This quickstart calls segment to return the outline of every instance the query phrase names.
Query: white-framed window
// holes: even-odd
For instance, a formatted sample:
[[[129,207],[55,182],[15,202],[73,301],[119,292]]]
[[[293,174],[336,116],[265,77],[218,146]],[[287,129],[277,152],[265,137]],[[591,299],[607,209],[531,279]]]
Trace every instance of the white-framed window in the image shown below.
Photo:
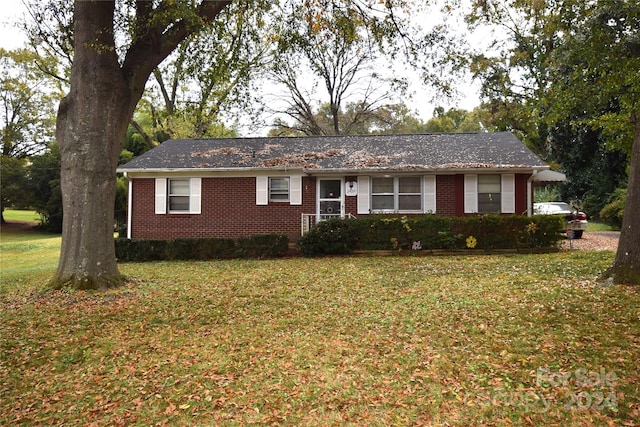
[[[167,179],[168,187],[168,211],[171,213],[179,213],[189,212],[190,204],[190,179],[180,178],[178,179]]]
[[[421,184],[422,180],[421,177],[403,177],[397,179],[398,187],[398,211],[422,211],[422,189]]]
[[[477,176],[477,193],[478,213],[501,213],[501,195],[502,191],[501,184],[501,174],[481,174]]]
[[[201,178],[156,178],[155,183],[155,213],[160,214],[175,213],[180,214],[184,213],[193,214],[201,214]]]
[[[412,176],[408,177],[371,177],[371,210],[375,212],[422,212],[423,206],[422,183],[423,179],[418,176]]]
[[[395,209],[394,178],[390,177],[375,177],[371,179],[371,209],[374,211],[394,211]]]
[[[276,202],[288,202],[290,198],[290,181],[289,177],[269,177],[269,201]]]
[[[256,176],[256,205],[267,205],[271,202],[289,202],[290,205],[301,205],[303,192],[302,189],[302,175],[289,175],[291,176],[278,177]]]
[[[515,174],[468,174],[464,176],[464,213],[515,213]]]

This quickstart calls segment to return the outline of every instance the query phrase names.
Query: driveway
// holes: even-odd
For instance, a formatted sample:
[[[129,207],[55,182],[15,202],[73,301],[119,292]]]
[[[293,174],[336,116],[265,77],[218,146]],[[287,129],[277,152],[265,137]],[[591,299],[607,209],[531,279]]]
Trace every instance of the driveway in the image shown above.
[[[620,235],[620,231],[596,231],[592,232],[586,231],[581,239],[574,239],[570,241],[566,238],[561,245],[562,249],[569,250],[569,249],[578,250],[608,250],[615,251],[617,250],[618,242]]]

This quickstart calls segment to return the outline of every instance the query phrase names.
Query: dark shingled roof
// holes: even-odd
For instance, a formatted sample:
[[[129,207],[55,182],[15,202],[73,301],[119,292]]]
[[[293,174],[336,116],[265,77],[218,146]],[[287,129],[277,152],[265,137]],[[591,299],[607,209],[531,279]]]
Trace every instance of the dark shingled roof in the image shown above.
[[[434,170],[499,168],[525,168],[546,169],[547,165],[510,132],[494,133],[333,136],[286,138],[250,138],[169,140],[119,168],[121,172],[163,171],[181,169],[224,170],[245,169],[303,169],[309,172],[318,171],[369,171]]]

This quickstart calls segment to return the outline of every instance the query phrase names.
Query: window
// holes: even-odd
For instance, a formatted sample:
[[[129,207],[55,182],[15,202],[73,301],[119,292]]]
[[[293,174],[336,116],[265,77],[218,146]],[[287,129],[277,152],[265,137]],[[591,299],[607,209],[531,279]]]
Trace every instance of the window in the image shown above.
[[[155,214],[178,213],[201,214],[201,192],[202,178],[155,178]]]
[[[418,211],[422,210],[421,181],[420,177],[398,178],[398,211]]]
[[[302,175],[292,175],[284,177],[278,177],[256,176],[256,205],[267,205],[271,202],[288,202],[292,205],[301,205],[303,196]]]
[[[373,211],[402,212],[422,212],[422,179],[419,177],[374,177],[371,181],[371,207]]]
[[[269,200],[277,202],[285,202],[289,201],[289,177],[281,177],[277,178],[273,177],[269,179]]]
[[[378,211],[381,210],[394,210],[394,178],[372,178],[372,210]]]
[[[515,213],[516,209],[516,174],[464,174],[464,213]]]
[[[168,206],[169,212],[188,212],[190,205],[189,201],[190,197],[190,179],[168,179]]]
[[[477,198],[478,208],[478,212],[483,213],[501,213],[501,176],[497,174],[486,175],[482,174],[477,176],[478,200]]]

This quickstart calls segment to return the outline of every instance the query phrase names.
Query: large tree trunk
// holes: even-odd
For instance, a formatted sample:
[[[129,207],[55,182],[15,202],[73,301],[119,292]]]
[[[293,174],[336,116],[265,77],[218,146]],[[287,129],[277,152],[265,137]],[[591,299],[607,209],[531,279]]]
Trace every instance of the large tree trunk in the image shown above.
[[[195,22],[180,15],[167,20],[165,7],[154,9],[152,2],[136,1],[135,21],[130,29],[135,36],[120,65],[114,38],[114,18],[115,0],[76,0],[74,4],[74,58],[71,71],[70,92],[61,102],[58,111],[56,135],[61,154],[61,184],[64,214],[61,252],[58,270],[49,285],[54,288],[103,289],[123,284],[124,280],[117,267],[114,243],[114,207],[116,187],[115,173],[121,146],[136,106],[143,93],[145,84],[154,69],[191,33],[200,30],[230,4],[231,0],[203,1],[192,10],[199,19]]]
[[[634,142],[632,147],[627,194],[625,205],[623,221],[619,243],[614,263],[604,274],[602,279],[608,279],[618,284],[625,283],[629,284],[640,285],[640,113],[636,113],[633,118],[635,126]]]
[[[112,31],[113,23],[114,3],[106,1],[94,2],[80,1],[75,4],[76,9],[74,26],[75,48],[71,77],[70,93],[61,101],[58,113],[56,135],[61,154],[61,184],[64,214],[61,251],[58,269],[51,283],[53,288],[68,287],[79,289],[103,289],[121,284],[123,280],[116,263],[114,244],[114,203],[116,187],[115,173],[121,145],[125,138],[126,130],[135,106],[119,65]]]

